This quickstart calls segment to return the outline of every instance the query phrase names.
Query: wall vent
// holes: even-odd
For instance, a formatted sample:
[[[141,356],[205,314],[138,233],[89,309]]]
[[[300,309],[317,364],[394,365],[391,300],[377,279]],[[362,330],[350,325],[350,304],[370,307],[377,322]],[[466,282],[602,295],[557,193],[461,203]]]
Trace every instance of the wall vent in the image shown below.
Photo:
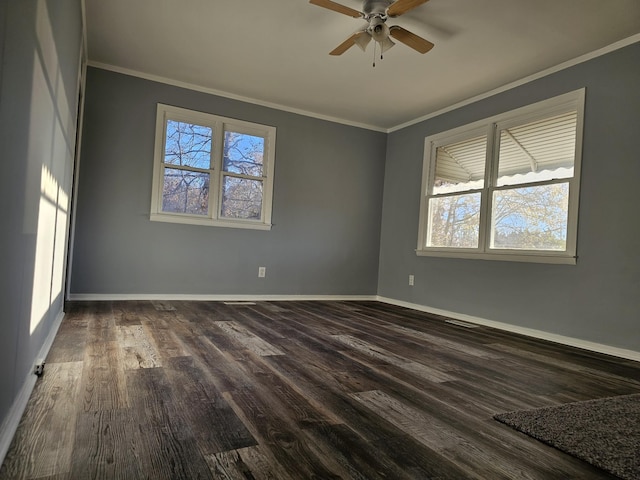
[[[445,320],[446,323],[448,323],[459,326],[467,328],[477,328],[480,326],[478,325],[458,320],[450,319],[452,320]]]

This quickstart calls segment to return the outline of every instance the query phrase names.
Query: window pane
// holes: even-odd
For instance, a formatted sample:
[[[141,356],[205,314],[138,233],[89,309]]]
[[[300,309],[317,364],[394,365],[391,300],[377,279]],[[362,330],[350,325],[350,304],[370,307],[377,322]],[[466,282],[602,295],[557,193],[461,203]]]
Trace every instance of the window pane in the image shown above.
[[[487,139],[485,135],[456,143],[437,147],[436,152],[436,169],[433,190],[433,194],[449,193],[483,188],[485,172]]]
[[[478,248],[481,193],[468,194],[433,198],[429,199],[429,217],[427,246],[434,247]]]
[[[569,183],[564,183],[511,189],[507,190],[495,191],[493,197],[493,210],[491,240],[491,248],[498,249],[516,249],[562,251],[566,250]]]
[[[209,185],[209,174],[178,169],[166,168],[164,176],[163,197],[163,202],[162,209],[165,212],[180,213],[203,215],[208,215]]]
[[[230,131],[225,131],[224,141],[223,170],[230,173],[259,177],[263,177],[264,138]]]
[[[208,127],[182,122],[167,120],[164,163],[173,165],[194,167],[204,169],[210,169],[212,129]]]
[[[511,185],[573,177],[573,171],[575,155],[577,112],[574,111],[523,125],[501,130],[500,134],[498,186]]]
[[[224,176],[221,212],[221,216],[227,218],[254,219],[258,220],[261,219],[263,187],[263,181],[245,179],[236,177]]]

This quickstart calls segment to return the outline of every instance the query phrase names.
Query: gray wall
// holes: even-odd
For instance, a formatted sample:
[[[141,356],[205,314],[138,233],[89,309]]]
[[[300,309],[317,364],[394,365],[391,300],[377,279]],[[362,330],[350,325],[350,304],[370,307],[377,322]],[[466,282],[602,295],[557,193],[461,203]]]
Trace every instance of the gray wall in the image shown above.
[[[68,210],[75,143],[79,59],[82,36],[80,0],[10,0],[0,2],[0,160],[2,167],[0,178],[1,231],[0,238],[0,426],[5,427],[9,412],[23,386],[27,385],[36,357],[45,344],[62,309]]]
[[[71,282],[71,294],[185,294],[218,295],[241,294],[266,295],[376,294],[380,229],[386,143],[386,134],[320,120],[98,69],[88,70],[82,152],[80,163],[76,231]],[[277,127],[276,158],[272,221],[274,225],[271,231],[262,231],[153,222],[149,221],[156,106],[158,102]],[[267,266],[267,278],[257,279],[258,266]]]
[[[640,42],[630,46],[393,133],[388,136],[378,294],[394,299],[623,348],[640,351],[640,190]],[[575,266],[421,257],[416,257],[424,137],[429,135],[538,101],[586,86],[586,99],[578,241],[578,262]],[[415,274],[415,287],[408,287],[408,274]]]

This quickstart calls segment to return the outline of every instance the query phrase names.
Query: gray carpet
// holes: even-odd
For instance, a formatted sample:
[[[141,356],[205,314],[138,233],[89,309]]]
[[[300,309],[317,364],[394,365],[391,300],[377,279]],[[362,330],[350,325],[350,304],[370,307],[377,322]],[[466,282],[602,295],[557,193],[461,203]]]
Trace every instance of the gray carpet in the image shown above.
[[[530,436],[627,480],[640,480],[640,394],[635,394],[560,405],[532,410],[510,412],[494,415],[495,419]]]

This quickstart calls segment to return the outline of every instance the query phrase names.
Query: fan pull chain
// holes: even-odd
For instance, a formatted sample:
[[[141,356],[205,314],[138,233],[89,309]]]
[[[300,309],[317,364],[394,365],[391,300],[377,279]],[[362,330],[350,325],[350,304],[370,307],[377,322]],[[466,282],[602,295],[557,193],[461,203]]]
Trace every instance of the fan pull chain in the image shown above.
[[[378,42],[376,41],[374,41],[373,58],[373,67],[377,66],[376,65],[376,50]],[[383,60],[383,56],[382,43],[381,46],[380,60]]]
[[[377,43],[378,42],[374,41],[373,58],[373,67],[377,66],[376,65],[375,61],[376,59],[376,49]]]

